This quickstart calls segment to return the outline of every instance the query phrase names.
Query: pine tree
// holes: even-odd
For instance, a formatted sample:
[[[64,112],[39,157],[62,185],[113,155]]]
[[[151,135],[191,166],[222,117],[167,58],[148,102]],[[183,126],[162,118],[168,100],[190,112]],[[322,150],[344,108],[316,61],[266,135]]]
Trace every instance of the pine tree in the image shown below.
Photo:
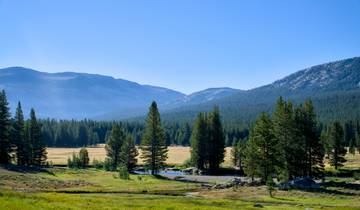
[[[168,151],[165,138],[165,133],[161,123],[160,115],[155,100],[150,106],[148,115],[146,121],[146,125],[144,133],[142,140],[141,149],[142,152],[141,157],[143,159],[145,166],[151,170],[151,174],[157,174],[160,168],[163,167],[167,158],[167,153]]]
[[[139,154],[135,145],[134,139],[130,136],[127,136],[127,137],[121,148],[120,157],[120,161],[123,166],[127,166],[126,167],[128,171],[132,171],[136,166],[137,162],[137,157]]]
[[[245,156],[246,144],[244,140],[238,139],[240,140],[234,141],[234,144],[232,148],[231,153],[233,164],[236,168],[237,166],[241,172],[243,172],[243,168]]]
[[[10,133],[11,127],[10,114],[7,100],[5,91],[3,90],[0,94],[0,164],[9,164],[11,161],[11,157],[10,153],[12,152],[11,150]]]
[[[224,161],[225,153],[225,136],[223,130],[222,124],[221,122],[219,109],[217,107],[209,114],[208,119],[208,132],[209,132],[208,136],[209,140],[207,144],[209,147],[208,152],[207,150],[208,155],[209,169],[211,171],[215,171],[220,168],[220,164]]]
[[[120,162],[120,155],[121,147],[123,143],[125,140],[125,135],[120,125],[115,124],[112,128],[111,133],[108,139],[107,143],[105,147],[107,154],[107,156],[111,162],[111,166],[112,166],[111,170],[116,170],[116,169]]]
[[[264,183],[268,178],[270,176],[277,171],[277,170],[281,165],[281,149],[279,143],[279,141],[275,138],[273,125],[271,120],[267,113],[262,113],[256,121],[254,128],[250,136],[248,143],[248,149],[247,153],[252,155],[246,156],[245,163],[249,165],[245,169],[248,176],[252,174],[248,173],[253,173],[261,178]]]
[[[325,153],[324,148],[321,142],[320,136],[318,134],[317,127],[316,114],[315,116],[313,105],[311,100],[309,100],[304,103],[303,117],[304,116],[303,134],[305,138],[306,163],[305,172],[305,176],[316,177],[322,176],[324,169],[324,163],[323,161]]]
[[[18,102],[18,106],[17,107],[14,121],[13,128],[12,136],[13,142],[16,146],[16,156],[17,164],[21,166],[27,165],[29,162],[29,156],[31,152],[31,148],[28,141],[25,138],[25,123],[23,113],[20,102]]]
[[[281,144],[281,154],[279,157],[283,163],[283,170],[281,171],[283,179],[291,178],[299,176],[299,169],[303,163],[302,164],[301,158],[304,154],[303,148],[304,146],[304,141],[298,137],[295,125],[294,111],[291,102],[285,102],[281,96],[277,102],[275,111],[272,118],[274,126],[274,133],[275,137]]]
[[[32,161],[31,159],[32,165],[39,166],[43,165],[46,163],[47,155],[46,148],[42,138],[41,127],[42,126],[38,123],[34,109],[31,109],[30,115],[29,128],[29,136],[32,147]]]
[[[206,116],[204,113],[199,113],[195,122],[191,137],[191,160],[192,164],[199,169],[205,169],[207,161],[206,160],[207,154],[207,150],[208,130]]]
[[[332,124],[332,125],[329,132],[329,140],[331,141],[332,145],[332,150],[330,158],[330,165],[335,167],[335,169],[339,169],[338,168],[343,166],[343,163],[347,161],[344,157],[346,153],[347,152],[343,142],[344,138],[344,132],[341,124],[337,121]]]

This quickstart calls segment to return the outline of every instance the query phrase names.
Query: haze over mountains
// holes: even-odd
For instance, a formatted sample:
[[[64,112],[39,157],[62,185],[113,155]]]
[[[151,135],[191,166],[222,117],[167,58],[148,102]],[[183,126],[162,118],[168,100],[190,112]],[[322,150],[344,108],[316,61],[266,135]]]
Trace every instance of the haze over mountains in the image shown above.
[[[27,113],[31,106],[36,109],[41,117],[69,119],[91,118],[108,120],[129,118],[143,115],[152,100],[156,100],[162,110],[165,119],[184,119],[193,118],[198,111],[205,111],[210,109],[214,106],[219,106],[225,119],[238,120],[252,120],[260,111],[271,111],[276,100],[280,95],[290,99],[297,103],[308,98],[312,98],[317,108],[317,113],[323,118],[332,118],[347,111],[344,116],[353,115],[354,109],[357,113],[360,102],[359,86],[360,78],[360,57],[356,57],[315,66],[297,72],[268,85],[246,91],[228,88],[211,88],[188,95],[169,89],[147,85],[142,85],[130,81],[99,75],[68,72],[60,73],[46,73],[20,67],[13,67],[0,69],[0,88],[5,89],[13,112],[19,99],[22,103]],[[340,110],[344,103],[353,108],[349,110]]]

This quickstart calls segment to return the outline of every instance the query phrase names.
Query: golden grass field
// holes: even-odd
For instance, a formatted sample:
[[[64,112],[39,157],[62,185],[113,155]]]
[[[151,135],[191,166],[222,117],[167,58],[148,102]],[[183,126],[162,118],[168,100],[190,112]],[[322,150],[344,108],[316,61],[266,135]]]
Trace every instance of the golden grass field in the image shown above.
[[[67,164],[67,159],[72,156],[73,152],[78,153],[81,148],[47,148],[48,156],[48,161],[50,161],[54,164]],[[190,158],[190,147],[173,146],[169,148],[167,164],[174,164],[178,165],[183,164],[186,160]],[[93,159],[100,160],[104,160],[106,156],[106,152],[104,146],[105,145],[100,145],[96,147],[88,147],[87,149],[89,153],[90,161],[95,160]],[[230,165],[231,161],[230,160],[230,153],[231,149],[229,146],[226,151],[225,165]],[[137,159],[141,165],[142,162],[140,158]]]

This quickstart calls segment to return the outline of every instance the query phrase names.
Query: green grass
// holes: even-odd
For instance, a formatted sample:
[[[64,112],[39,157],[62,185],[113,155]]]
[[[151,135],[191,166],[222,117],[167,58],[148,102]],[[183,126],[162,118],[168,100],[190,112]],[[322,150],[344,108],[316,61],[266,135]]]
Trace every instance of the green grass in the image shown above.
[[[215,190],[207,190],[202,188],[197,184],[186,183],[161,179],[147,175],[131,175],[129,180],[118,179],[118,173],[92,169],[79,170],[69,169],[52,169],[47,173],[22,173],[0,169],[0,209],[18,210],[59,209],[100,209],[104,210],[111,209],[186,209],[259,209],[254,207],[254,203],[260,203],[264,209],[280,210],[285,209],[349,209],[360,209],[360,199],[359,192],[353,191],[358,195],[341,195],[334,193],[321,193],[297,191],[276,191],[273,199],[267,195],[266,187],[241,187],[237,189]],[[338,178],[334,181],[345,181]],[[349,189],[336,189],[345,191]]]

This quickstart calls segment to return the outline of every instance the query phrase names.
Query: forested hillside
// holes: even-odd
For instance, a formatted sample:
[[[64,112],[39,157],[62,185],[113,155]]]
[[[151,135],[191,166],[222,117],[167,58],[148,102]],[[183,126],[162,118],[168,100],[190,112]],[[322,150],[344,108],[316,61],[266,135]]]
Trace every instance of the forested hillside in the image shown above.
[[[289,99],[295,103],[300,103],[307,99],[312,99],[316,108],[317,115],[322,122],[327,122],[333,120],[356,120],[360,115],[360,91],[359,87],[360,77],[360,57],[356,57],[311,67],[298,72],[268,85],[250,90],[238,92],[226,97],[220,99],[189,106],[184,106],[173,110],[164,112],[163,118],[171,120],[176,119],[181,120],[194,119],[198,111],[207,111],[211,109],[215,106],[219,106],[222,112],[224,121],[245,122],[252,122],[261,111],[273,112],[275,102],[279,96]]]

